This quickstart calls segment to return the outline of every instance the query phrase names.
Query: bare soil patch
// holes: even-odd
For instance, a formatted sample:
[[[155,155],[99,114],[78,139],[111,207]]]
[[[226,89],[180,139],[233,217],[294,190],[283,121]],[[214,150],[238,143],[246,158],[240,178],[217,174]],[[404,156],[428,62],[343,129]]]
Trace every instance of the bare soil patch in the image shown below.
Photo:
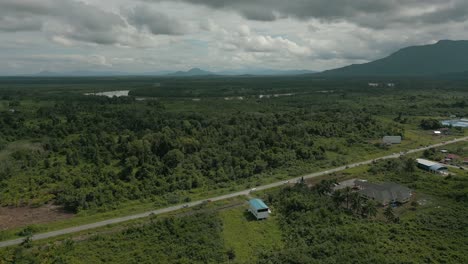
[[[28,226],[28,225],[45,223],[72,218],[74,214],[63,211],[60,207],[52,204],[48,204],[38,208],[24,207],[0,207],[0,231],[15,228]]]

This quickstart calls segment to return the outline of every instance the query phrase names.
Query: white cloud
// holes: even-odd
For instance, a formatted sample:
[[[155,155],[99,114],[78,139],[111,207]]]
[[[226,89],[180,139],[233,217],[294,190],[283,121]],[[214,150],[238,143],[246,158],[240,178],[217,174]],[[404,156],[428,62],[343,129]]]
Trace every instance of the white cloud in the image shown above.
[[[390,0],[380,1],[362,0],[354,1],[336,0],[320,1],[298,0],[285,1],[275,0],[250,0],[228,1],[223,0],[143,1],[119,0],[110,1],[92,0],[0,0],[0,74],[7,72],[36,72],[41,69],[60,70],[111,68],[119,71],[136,72],[148,72],[160,70],[175,70],[199,67],[211,70],[246,67],[252,67],[319,70],[377,59],[408,45],[431,43],[440,39],[468,39],[468,2],[460,0]]]

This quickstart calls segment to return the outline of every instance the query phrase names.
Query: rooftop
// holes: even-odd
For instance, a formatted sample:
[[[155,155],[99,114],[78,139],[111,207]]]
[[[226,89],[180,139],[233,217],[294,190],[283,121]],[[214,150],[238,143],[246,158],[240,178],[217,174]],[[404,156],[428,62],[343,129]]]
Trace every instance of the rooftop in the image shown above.
[[[391,202],[398,202],[402,203],[408,201],[411,196],[411,190],[404,186],[394,183],[380,183],[380,184],[365,182],[360,182],[358,183],[362,189],[358,192],[365,196],[375,200],[382,204],[387,204]]]
[[[254,208],[257,210],[262,209],[268,209],[268,207],[262,200],[258,199],[251,199],[250,201],[249,199],[249,204]]]
[[[438,163],[428,160],[424,159],[416,159],[417,163],[424,165],[429,167],[434,165],[438,165]]]

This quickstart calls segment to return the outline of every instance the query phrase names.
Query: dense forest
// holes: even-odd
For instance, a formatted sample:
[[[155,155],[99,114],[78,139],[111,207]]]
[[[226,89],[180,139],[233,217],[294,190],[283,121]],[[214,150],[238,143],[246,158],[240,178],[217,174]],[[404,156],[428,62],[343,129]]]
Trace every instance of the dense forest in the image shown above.
[[[128,87],[132,94],[141,91],[158,91],[166,83],[173,84],[181,81],[168,79],[70,79],[1,79],[0,88],[0,201],[3,206],[40,206],[51,201],[73,212],[98,208],[105,210],[116,208],[120,203],[133,200],[156,201],[162,204],[190,201],[190,192],[239,186],[243,188],[258,184],[278,175],[298,175],[323,166],[337,166],[353,160],[360,160],[360,156],[385,150],[378,142],[383,135],[404,135],[407,128],[419,128],[421,116],[465,115],[467,111],[465,93],[459,82],[449,83],[443,86],[444,95],[435,94],[430,90],[419,90],[417,81],[400,81],[409,90],[399,89],[370,90],[364,82],[357,80],[345,82],[333,81],[328,82],[299,79],[290,84],[291,89],[301,94],[262,100],[256,97],[247,97],[243,100],[227,101],[222,98],[226,93],[220,86],[229,86],[233,80],[208,79],[204,81],[184,79],[186,86],[167,90],[167,98],[138,100],[134,97],[109,98],[96,96],[84,96],[83,92],[93,92],[99,87],[103,90]],[[290,78],[272,80],[267,89],[263,78],[234,80],[237,85],[245,85],[246,94],[274,93],[286,88]],[[206,90],[217,94],[220,98],[205,97],[200,101],[170,98],[174,92],[184,96],[190,92],[201,94]],[[429,85],[427,81],[419,81],[422,88]]]

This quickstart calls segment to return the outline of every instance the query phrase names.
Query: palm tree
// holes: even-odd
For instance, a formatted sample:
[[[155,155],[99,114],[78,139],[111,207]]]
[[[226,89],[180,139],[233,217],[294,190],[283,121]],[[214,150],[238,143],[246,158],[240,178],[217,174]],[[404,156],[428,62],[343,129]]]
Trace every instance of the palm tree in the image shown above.
[[[352,192],[352,191],[351,187],[347,186],[348,187],[345,187],[344,191],[344,195],[346,203],[346,209],[349,210],[350,196]]]
[[[362,208],[362,200],[361,196],[358,192],[354,192],[353,194],[352,192],[350,199],[351,197],[351,207],[353,211],[357,214],[359,214],[361,212]]]
[[[335,205],[338,209],[341,205],[346,199],[346,198],[342,191],[338,190],[335,190],[332,195],[332,199],[335,204]]]
[[[395,215],[391,206],[392,205],[388,205],[384,212],[384,216],[386,217],[389,222],[394,222],[396,218],[395,219]]]
[[[367,200],[364,207],[363,208],[363,212],[365,212],[366,216],[371,218],[376,216],[377,214],[377,206],[374,200]]]

